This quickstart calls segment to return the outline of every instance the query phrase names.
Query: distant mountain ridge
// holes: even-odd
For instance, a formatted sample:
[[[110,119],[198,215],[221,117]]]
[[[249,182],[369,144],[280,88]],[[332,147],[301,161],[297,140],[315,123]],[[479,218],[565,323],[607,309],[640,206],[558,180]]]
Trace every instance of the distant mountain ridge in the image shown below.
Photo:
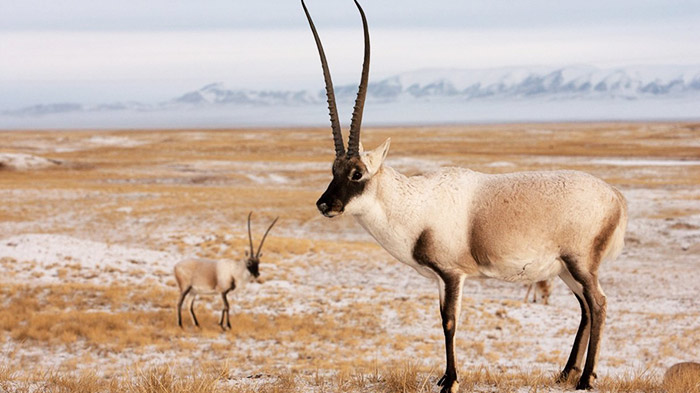
[[[589,66],[551,67],[521,67],[473,70],[465,69],[433,69],[412,71],[376,81],[370,80],[367,97],[368,102],[444,101],[457,102],[465,101],[532,100],[593,100],[616,99],[633,100],[700,97],[700,65],[694,66],[648,66],[602,69]],[[212,83],[164,102],[156,103],[145,103],[134,101],[92,105],[76,103],[57,103],[36,105],[1,113],[5,116],[39,116],[48,114],[82,112],[134,111],[143,112],[185,108],[217,107],[225,105],[244,106],[283,106],[318,105],[326,102],[325,91],[299,90],[295,91],[234,89],[219,83]],[[354,100],[357,90],[357,85],[342,85],[335,88],[337,100],[342,102]]]
[[[626,98],[632,99],[700,93],[700,66],[682,67],[632,67],[608,69],[600,69],[588,66],[573,66],[561,68],[509,68],[485,70],[425,70],[407,73],[385,79],[370,85],[368,95],[377,98],[395,99],[400,96],[408,96],[413,98],[430,97],[458,97],[466,99],[505,98],[525,99],[537,97],[548,97],[566,99]]]
[[[603,69],[586,66],[552,67],[521,67],[475,70],[453,69],[431,69],[412,71],[377,80],[370,78],[363,123],[367,125],[399,125],[569,121],[700,121],[700,65],[694,66],[655,66]],[[147,102],[136,100],[94,104],[59,102],[34,105],[14,110],[0,111],[0,129],[159,128],[207,127],[224,128],[253,127],[327,126],[328,116],[325,92],[322,88],[295,90],[236,89],[221,83],[211,83],[160,102]],[[335,91],[342,125],[348,119],[357,91],[357,84],[335,86]]]
[[[672,67],[635,67],[604,69],[586,66],[573,66],[561,68],[510,68],[478,70],[439,69],[408,72],[374,82],[369,81],[367,100],[389,101],[439,98],[473,100],[482,99],[519,99],[538,98],[567,99],[589,99],[612,98],[637,99],[700,94],[700,66]],[[296,105],[315,104],[326,100],[324,91],[311,92],[307,90],[293,91],[228,90],[223,84],[210,84],[175,99],[170,103],[203,104]],[[353,100],[357,92],[357,85],[345,85],[334,88],[338,100]]]

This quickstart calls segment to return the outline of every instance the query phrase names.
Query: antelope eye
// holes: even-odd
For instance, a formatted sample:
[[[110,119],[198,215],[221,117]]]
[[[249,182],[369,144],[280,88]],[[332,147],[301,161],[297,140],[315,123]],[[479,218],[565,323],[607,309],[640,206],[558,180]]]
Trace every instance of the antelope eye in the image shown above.
[[[352,175],[351,178],[353,181],[357,181],[361,179],[362,177],[362,172],[356,170]]]

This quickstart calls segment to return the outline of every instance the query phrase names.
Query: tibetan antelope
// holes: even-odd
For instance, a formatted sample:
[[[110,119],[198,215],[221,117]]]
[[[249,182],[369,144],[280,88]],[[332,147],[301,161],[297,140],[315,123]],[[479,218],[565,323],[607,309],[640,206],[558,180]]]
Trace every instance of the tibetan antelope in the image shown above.
[[[407,177],[384,164],[389,147],[389,139],[373,151],[363,151],[360,144],[360,131],[369,73],[370,47],[366,17],[359,3],[355,1],[362,20],[364,35],[364,57],[360,83],[352,117],[346,152],[341,132],[330,73],[321,42],[305,4],[301,1],[319,52],[326,88],[335,152],[330,184],[315,204],[326,218],[348,213],[394,257],[437,282],[446,353],[446,372],[438,382],[442,392],[454,392],[458,390],[454,345],[454,337],[460,313],[463,284],[466,278],[490,277],[512,282],[532,283],[558,276],[571,288],[580,305],[581,319],[570,356],[558,378],[565,381],[574,370],[579,371],[587,348],[587,358],[577,384],[577,389],[591,388],[606,312],[606,298],[598,282],[598,269],[603,259],[613,259],[621,252],[627,219],[626,201],[620,192],[596,177],[577,171],[544,171],[491,175],[460,168],[444,168],[430,175]]]
[[[529,295],[531,292],[533,293],[532,302],[535,303],[537,302],[537,296],[539,292],[540,299],[544,305],[548,305],[548,300],[551,294],[552,282],[549,280],[544,280],[533,283],[527,285],[527,291],[524,300],[527,304]]]
[[[192,258],[183,260],[175,265],[174,270],[175,277],[180,291],[180,295],[177,307],[177,313],[178,325],[182,328],[181,308],[186,298],[190,294],[189,310],[195,326],[200,327],[194,311],[194,300],[198,294],[220,294],[223,301],[223,307],[219,324],[223,330],[230,329],[228,294],[248,282],[256,281],[259,277],[259,260],[264,242],[268,234],[278,219],[274,220],[264,234],[256,253],[254,251],[250,225],[252,211],[248,216],[248,230],[250,251],[246,250],[246,260],[242,261],[198,259]]]

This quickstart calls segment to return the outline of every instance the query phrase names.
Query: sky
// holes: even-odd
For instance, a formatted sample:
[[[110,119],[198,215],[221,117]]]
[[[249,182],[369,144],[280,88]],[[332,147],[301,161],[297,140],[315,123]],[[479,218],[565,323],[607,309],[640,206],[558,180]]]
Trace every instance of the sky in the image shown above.
[[[147,102],[165,100],[213,82],[223,82],[231,88],[280,89],[321,89],[323,85],[318,55],[299,0],[211,0],[207,1],[165,0],[0,0],[0,111],[34,104],[57,102],[99,103],[128,100]],[[602,67],[648,64],[700,65],[700,0],[601,0],[575,1],[536,0],[520,1],[486,0],[362,0],[368,18],[372,43],[371,78],[375,80],[402,72],[425,68],[489,68],[514,66],[587,64]],[[306,0],[323,41],[336,85],[358,82],[362,60],[362,23],[352,0]]]

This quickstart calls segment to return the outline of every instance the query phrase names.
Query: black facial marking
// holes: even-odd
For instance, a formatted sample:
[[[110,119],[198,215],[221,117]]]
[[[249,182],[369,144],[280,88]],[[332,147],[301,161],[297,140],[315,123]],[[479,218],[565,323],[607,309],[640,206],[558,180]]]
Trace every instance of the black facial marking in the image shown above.
[[[342,213],[347,205],[351,200],[364,192],[368,180],[360,180],[367,169],[358,157],[337,157],[333,165],[333,178],[328,187],[316,203],[318,208],[321,213],[327,216]],[[359,174],[360,178],[354,178]]]
[[[258,260],[254,258],[249,258],[247,262],[246,266],[251,275],[255,278],[258,278],[260,274],[259,273],[259,260]]]

